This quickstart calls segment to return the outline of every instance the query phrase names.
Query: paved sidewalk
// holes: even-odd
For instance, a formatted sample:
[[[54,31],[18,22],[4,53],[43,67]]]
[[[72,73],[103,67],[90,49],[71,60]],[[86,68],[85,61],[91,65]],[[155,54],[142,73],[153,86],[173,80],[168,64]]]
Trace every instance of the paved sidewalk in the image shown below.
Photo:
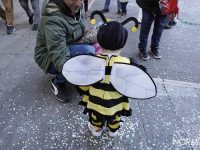
[[[72,93],[74,98],[71,102],[64,104],[57,101],[51,91],[49,81],[51,77],[44,74],[40,68],[36,65],[33,59],[36,32],[31,31],[31,26],[28,24],[26,15],[19,6],[18,1],[15,1],[16,32],[11,35],[7,35],[3,26],[2,20],[0,20],[0,96],[0,150],[90,150],[94,149],[101,150],[190,150],[191,149],[200,150],[200,84],[195,82],[182,80],[178,81],[168,78],[159,79],[162,77],[156,75],[157,70],[154,70],[148,66],[155,66],[154,61],[148,62],[147,66],[150,70],[150,72],[155,79],[158,89],[158,93],[157,97],[150,100],[143,101],[129,100],[133,111],[133,115],[124,122],[118,136],[111,139],[106,131],[100,138],[93,137],[87,127],[87,117],[82,114],[83,108],[77,104],[81,99],[76,92]],[[131,50],[137,48],[137,41],[135,40],[133,44],[129,42],[126,46],[127,50],[122,53],[126,56],[134,56]],[[121,19],[115,13],[116,4],[112,2],[113,5],[108,17],[119,20]],[[103,6],[103,1],[95,1],[91,8],[96,10],[96,7]],[[138,11],[137,7],[134,3],[130,3],[131,8],[136,8],[131,11],[132,15],[136,16]],[[139,36],[129,34],[131,39],[137,39]],[[196,68],[190,68],[192,73]],[[165,40],[171,40],[167,36]],[[161,60],[158,64],[166,60]]]

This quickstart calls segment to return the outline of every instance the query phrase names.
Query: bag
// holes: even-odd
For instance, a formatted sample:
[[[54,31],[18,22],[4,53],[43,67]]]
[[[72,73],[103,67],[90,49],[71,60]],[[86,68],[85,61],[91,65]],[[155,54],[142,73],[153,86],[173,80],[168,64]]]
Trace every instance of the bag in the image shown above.
[[[159,5],[161,12],[162,15],[174,14],[177,15],[179,10],[178,5],[178,0],[160,0],[159,3]]]
[[[90,29],[86,31],[85,32],[83,36],[78,42],[79,43],[80,43],[83,44],[81,43],[87,44],[85,43],[89,44],[93,44],[97,42],[97,34],[98,30],[96,29],[90,28],[92,29]]]

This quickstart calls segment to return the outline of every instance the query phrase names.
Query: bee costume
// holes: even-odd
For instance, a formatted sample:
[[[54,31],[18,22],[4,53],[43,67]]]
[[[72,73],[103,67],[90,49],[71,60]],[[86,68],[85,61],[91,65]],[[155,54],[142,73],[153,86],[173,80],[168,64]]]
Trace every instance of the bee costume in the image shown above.
[[[93,18],[95,14],[99,14],[104,22],[104,24],[100,26],[99,31],[98,29],[97,39],[100,45],[105,51],[111,51],[111,53],[95,55],[82,55],[76,56],[68,60],[63,67],[62,73],[68,81],[75,85],[79,85],[79,93],[83,95],[83,100],[79,103],[85,107],[84,114],[89,114],[89,122],[97,129],[101,129],[107,122],[107,126],[111,132],[117,131],[120,127],[121,116],[125,116],[127,117],[131,115],[131,108],[129,107],[129,103],[128,98],[139,99],[146,99],[151,98],[156,96],[157,91],[156,86],[152,78],[148,74],[145,69],[145,68],[130,61],[130,59],[114,54],[114,52],[124,47],[126,43],[128,35],[128,31],[122,26],[131,20],[135,22],[135,25],[132,30],[134,31],[138,26],[138,21],[133,16],[127,19],[121,23],[114,21],[107,22],[105,18],[102,13],[98,11],[94,11],[91,16],[91,20],[94,22]]]

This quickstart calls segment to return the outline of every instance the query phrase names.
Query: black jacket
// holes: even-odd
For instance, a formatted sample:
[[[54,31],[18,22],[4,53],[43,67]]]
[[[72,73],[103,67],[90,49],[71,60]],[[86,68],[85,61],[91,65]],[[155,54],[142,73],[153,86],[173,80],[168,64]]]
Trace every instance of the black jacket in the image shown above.
[[[153,13],[160,13],[159,4],[159,0],[136,0],[136,2],[139,6],[140,7],[143,9],[144,9]]]

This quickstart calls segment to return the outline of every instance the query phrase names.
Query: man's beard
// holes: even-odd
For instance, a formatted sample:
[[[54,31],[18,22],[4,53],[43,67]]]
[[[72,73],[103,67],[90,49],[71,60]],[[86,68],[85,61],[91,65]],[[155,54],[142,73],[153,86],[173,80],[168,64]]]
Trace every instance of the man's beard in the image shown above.
[[[73,13],[77,13],[79,11],[80,7],[72,7],[71,10]]]

